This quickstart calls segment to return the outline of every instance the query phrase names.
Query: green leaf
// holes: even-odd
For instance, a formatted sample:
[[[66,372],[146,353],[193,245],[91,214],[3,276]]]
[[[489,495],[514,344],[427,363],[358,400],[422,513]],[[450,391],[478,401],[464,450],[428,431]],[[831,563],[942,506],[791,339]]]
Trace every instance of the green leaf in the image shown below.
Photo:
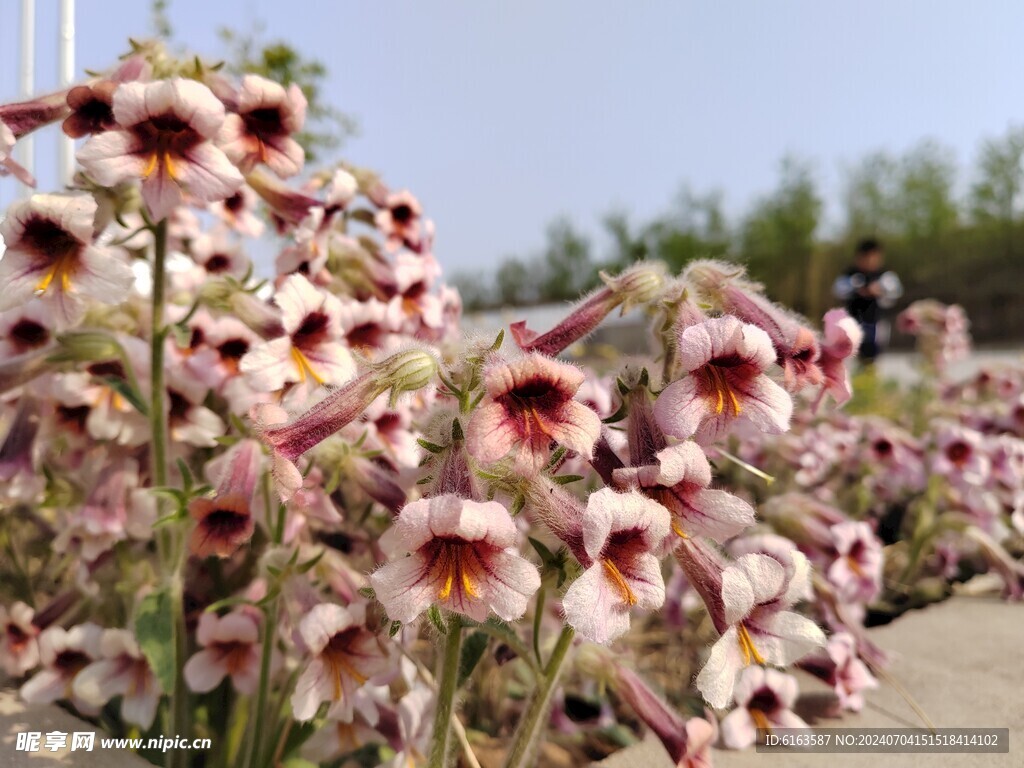
[[[421,447],[425,450],[433,454],[438,454],[444,451],[446,447],[428,441],[419,437],[416,442]]]
[[[471,676],[473,671],[482,658],[487,649],[489,641],[489,635],[481,631],[475,631],[464,639],[460,658],[458,680],[457,684],[460,688]]]
[[[398,633],[401,629],[402,623],[398,621],[393,621],[390,625],[388,633],[390,638],[394,638]]]
[[[495,351],[499,350],[502,345],[504,338],[505,333],[504,329],[501,329],[496,337],[495,342],[490,346],[490,351]]]
[[[528,541],[541,559],[542,563],[546,565],[554,562],[555,556],[547,546],[540,541],[531,537],[528,537]]]
[[[144,416],[148,416],[148,406],[126,380],[113,376],[110,376],[102,378],[105,384],[119,394],[135,408],[138,412]]]
[[[439,609],[433,604],[427,611],[427,617],[437,630],[443,635],[447,635],[447,627]]]
[[[358,590],[359,594],[368,600],[372,600],[376,599],[375,592],[373,588],[368,586],[364,586]]]
[[[585,479],[584,477],[579,475],[563,475],[561,476],[554,476],[551,478],[553,482],[559,485],[565,485]]]
[[[140,648],[165,692],[174,690],[175,667],[173,641],[173,616],[171,596],[166,588],[149,593],[140,603],[135,622],[135,635]]]
[[[452,440],[457,443],[465,441],[464,433],[459,420],[455,418],[452,423]]]

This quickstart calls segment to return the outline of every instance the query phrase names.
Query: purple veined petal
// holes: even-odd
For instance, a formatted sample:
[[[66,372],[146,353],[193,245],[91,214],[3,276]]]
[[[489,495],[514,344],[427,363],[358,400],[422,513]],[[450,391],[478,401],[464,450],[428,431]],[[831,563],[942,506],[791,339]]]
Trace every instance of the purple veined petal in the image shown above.
[[[570,585],[562,601],[563,610],[567,621],[581,637],[599,644],[608,644],[628,630],[630,625],[629,609],[625,607],[617,590],[607,579],[604,567],[599,563],[595,563]]]
[[[636,600],[636,607],[655,611],[665,603],[665,587],[659,560],[655,555],[646,552],[627,561],[619,560],[617,566],[622,576]]]
[[[729,566],[722,573],[721,597],[723,604],[725,622],[729,625],[734,625],[746,617],[755,606],[755,597],[754,590],[745,572],[735,566]]]
[[[334,688],[334,680],[321,659],[315,657],[301,674],[295,685],[295,690],[291,698],[291,702],[294,718],[301,722],[311,720],[315,715],[323,701],[329,701],[333,698]]]
[[[110,187],[127,180],[140,178],[144,176],[148,161],[147,155],[138,139],[125,131],[109,131],[90,138],[77,153],[78,162],[82,165],[88,175],[100,185]]]
[[[244,183],[243,177],[222,151],[209,142],[203,142],[190,148],[175,167],[175,178],[190,195],[198,201],[205,203],[217,202],[231,197]]]
[[[167,162],[157,159],[148,177],[143,173],[144,178],[141,186],[142,196],[153,219],[159,221],[166,219],[183,201],[182,191],[176,178],[172,176]],[[184,164],[179,164],[174,167],[176,173],[183,169]]]
[[[184,667],[183,672],[185,680],[190,690],[196,693],[206,693],[217,687],[227,674],[226,664],[218,658],[215,651],[207,649],[202,649],[189,658]]]
[[[736,626],[728,628],[715,644],[707,661],[695,680],[696,686],[710,705],[718,709],[722,709],[728,706],[732,698],[737,674],[744,666]]]
[[[685,521],[683,526],[689,535],[706,536],[719,543],[723,543],[756,523],[756,516],[753,507],[733,494],[720,490],[700,489],[686,502],[691,513],[684,515]]]
[[[541,587],[540,575],[535,567],[513,550],[495,552],[489,559],[486,582],[486,597],[491,609],[500,618],[506,621],[514,621],[522,617],[526,612],[530,598]]]
[[[254,346],[242,357],[239,366],[241,371],[252,386],[260,391],[271,392],[279,390],[288,382],[294,380],[294,362],[291,355],[291,340],[283,336]]]
[[[369,579],[379,601],[383,604],[390,619],[407,623],[415,619],[430,607],[441,590],[440,578],[430,576],[429,565],[421,555],[415,553],[386,564],[370,575]]]
[[[466,441],[470,454],[483,464],[492,464],[507,455],[513,448],[519,438],[515,423],[508,416],[503,406],[495,402],[484,402],[479,405],[473,415],[467,428]]]
[[[654,405],[654,412],[657,423],[665,433],[684,440],[694,435],[710,414],[710,409],[706,398],[701,395],[694,376],[688,376],[671,384],[662,391]]]
[[[746,576],[753,590],[755,604],[761,604],[770,602],[781,596],[786,585],[786,574],[785,569],[779,561],[769,556],[760,554],[746,554],[737,559],[734,567],[740,569]]]
[[[720,726],[722,741],[727,748],[735,750],[744,749],[755,743],[757,735],[757,727],[748,709],[742,706],[736,708],[721,720]]]
[[[564,405],[562,421],[548,424],[548,432],[551,438],[560,444],[585,458],[592,456],[594,446],[600,436],[601,422],[599,415],[584,404],[576,401],[570,401]]]
[[[96,247],[86,246],[80,255],[78,268],[72,278],[72,286],[78,293],[104,303],[110,304],[119,302],[126,296],[135,280],[131,267],[111,252]]]
[[[788,430],[793,410],[792,398],[785,390],[764,374],[741,382],[734,383],[734,389],[741,395],[742,409],[741,416],[763,431],[770,434],[780,434]]]

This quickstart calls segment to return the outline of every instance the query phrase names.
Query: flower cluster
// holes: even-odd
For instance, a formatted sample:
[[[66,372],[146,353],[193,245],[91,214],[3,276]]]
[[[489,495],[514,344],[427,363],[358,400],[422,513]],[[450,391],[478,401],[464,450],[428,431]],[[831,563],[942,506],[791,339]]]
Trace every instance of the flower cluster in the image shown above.
[[[533,765],[573,649],[608,659],[601,676],[682,766],[707,765],[719,728],[714,712],[684,719],[671,704],[699,694],[715,710],[737,705],[720,723],[723,744],[745,747],[756,726],[793,726],[794,680],[779,669],[799,664],[834,687],[840,707],[857,709],[883,656],[862,631],[870,611],[885,601],[888,569],[926,555],[955,570],[975,555],[1020,589],[1020,565],[1007,553],[1007,519],[1020,534],[1024,377],[990,378],[944,394],[945,411],[923,438],[882,419],[844,417],[820,406],[852,397],[847,361],[859,344],[859,328],[839,309],[826,314],[821,331],[773,302],[734,265],[695,261],[677,276],[646,262],[609,276],[555,327],[539,333],[518,322],[495,340],[459,333],[459,296],[441,282],[432,225],[415,196],[349,164],[308,173],[298,140],[307,108],[301,90],[249,74],[236,82],[197,60],[177,62],[159,48],[142,46],[119,67],[45,99],[0,108],[0,168],[30,180],[7,156],[14,140],[51,122],[82,142],[73,190],[18,201],[0,224],[0,424],[0,532],[11,562],[0,564],[0,662],[30,702],[68,701],[82,716],[110,718],[115,700],[123,725],[151,733],[163,713],[172,733],[221,734],[208,761],[258,768],[306,759],[332,763],[357,752],[363,764],[444,766],[456,733],[462,750],[472,750],[454,705],[466,678],[489,676],[472,725],[510,742],[508,768]],[[616,310],[638,309],[653,317],[651,352],[599,375],[558,357]],[[609,647],[651,621],[662,621],[688,643],[696,691],[681,674],[663,697]],[[957,524],[916,525],[935,545],[891,553],[892,508],[924,500],[954,507]],[[253,241],[273,230],[279,248],[271,266]],[[783,481],[772,496],[759,483],[769,470]],[[503,695],[526,680],[537,689],[529,698]]]

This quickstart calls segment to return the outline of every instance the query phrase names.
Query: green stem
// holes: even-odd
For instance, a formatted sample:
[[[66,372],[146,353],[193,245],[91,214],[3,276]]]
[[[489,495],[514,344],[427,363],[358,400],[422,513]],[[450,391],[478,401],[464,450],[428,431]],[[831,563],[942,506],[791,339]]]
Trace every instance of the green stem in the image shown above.
[[[167,449],[167,415],[165,405],[164,360],[164,346],[166,331],[164,324],[167,239],[167,221],[163,220],[152,226],[154,238],[154,255],[152,275],[150,340],[150,400],[151,450],[150,457],[152,486],[165,487],[168,482]],[[158,538],[158,544],[162,569],[168,584],[172,611],[172,643],[175,671],[173,689],[170,693],[170,733],[179,737],[187,737],[189,728],[188,694],[183,675],[187,644],[184,610],[184,588],[182,574],[183,554],[175,544],[175,532],[168,525]],[[184,750],[172,750],[168,757],[168,768],[178,768],[186,763],[187,755]]]
[[[165,220],[154,226],[154,259],[152,279],[152,301],[150,334],[151,348],[150,366],[151,384],[150,416],[152,433],[151,454],[151,471],[155,486],[167,486],[167,415],[165,410],[164,361],[164,343],[166,331],[164,326],[165,267],[167,244],[167,224]]]
[[[265,733],[265,727],[271,678],[272,661],[276,643],[279,606],[279,598],[275,597],[268,605],[265,614],[259,686],[255,703],[255,711],[247,738],[244,765],[254,768],[264,764],[264,746],[269,742],[273,733]],[[287,509],[286,505],[282,504],[278,508],[278,518],[272,529],[272,541],[275,546],[282,543]],[[264,500],[267,513],[267,526],[271,527],[270,512],[273,506],[269,476],[265,474],[263,478],[263,488]]]
[[[449,617],[440,673],[437,677],[438,683],[438,697],[432,734],[428,768],[443,768],[446,764],[451,723],[459,669],[462,625],[459,615],[452,613]]]
[[[275,597],[268,606],[265,614],[259,686],[256,700],[254,717],[247,738],[245,761],[241,764],[254,768],[261,765],[260,744],[265,736],[264,727],[267,711],[272,660],[277,631],[278,601]]]
[[[504,768],[529,768],[535,764],[534,758],[541,736],[546,728],[552,699],[560,677],[563,663],[573,642],[574,632],[570,626],[564,626],[542,676],[521,719],[513,745],[504,763]]]

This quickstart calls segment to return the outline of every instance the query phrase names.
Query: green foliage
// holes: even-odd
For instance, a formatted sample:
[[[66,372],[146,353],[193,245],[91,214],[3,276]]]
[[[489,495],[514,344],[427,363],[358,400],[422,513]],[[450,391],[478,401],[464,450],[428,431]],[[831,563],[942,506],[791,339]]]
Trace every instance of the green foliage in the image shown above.
[[[166,588],[149,593],[141,602],[135,622],[135,634],[141,650],[165,692],[174,691],[175,662],[172,639],[173,635],[173,619],[171,597]]]
[[[982,143],[965,197],[958,196],[960,170],[950,149],[933,140],[924,140],[900,154],[877,150],[844,170],[839,226],[823,231],[823,200],[813,165],[797,157],[786,157],[780,164],[777,186],[734,221],[726,219],[720,191],[699,194],[685,186],[667,213],[639,223],[618,210],[607,214],[601,222],[608,248],[603,257],[586,237],[561,218],[548,227],[546,247],[533,258],[511,257],[500,266],[491,287],[483,274],[455,279],[468,309],[562,301],[562,284],[588,288],[597,285],[596,273],[601,268],[617,271],[641,259],[660,259],[676,271],[698,258],[727,258],[745,263],[753,279],[763,283],[771,297],[815,319],[837,303],[830,290],[835,276],[850,263],[856,241],[871,235],[883,239],[889,266],[900,274],[906,288],[905,303],[927,296],[963,305],[970,317],[975,340],[992,341],[1016,338],[1024,326],[1024,305],[1018,300],[1019,286],[1024,279],[1024,129],[1023,125]]]

